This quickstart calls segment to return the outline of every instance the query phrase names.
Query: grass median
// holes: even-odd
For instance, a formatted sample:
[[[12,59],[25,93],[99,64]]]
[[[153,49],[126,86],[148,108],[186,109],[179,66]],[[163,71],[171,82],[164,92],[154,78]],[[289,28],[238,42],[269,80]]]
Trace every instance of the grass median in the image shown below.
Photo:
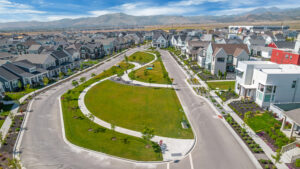
[[[121,74],[124,70],[132,68],[133,66],[123,62],[118,65],[120,66],[115,66],[94,77],[88,81],[69,91],[62,96],[62,105],[64,122],[66,137],[70,142],[76,145],[89,149],[120,157],[134,160],[143,161],[162,161],[162,155],[159,147],[156,143],[152,143],[152,147],[149,148],[145,146],[147,144],[143,139],[119,133],[102,127],[94,123],[82,114],[78,106],[78,99],[80,94],[85,88],[93,83],[110,76],[114,74]]]

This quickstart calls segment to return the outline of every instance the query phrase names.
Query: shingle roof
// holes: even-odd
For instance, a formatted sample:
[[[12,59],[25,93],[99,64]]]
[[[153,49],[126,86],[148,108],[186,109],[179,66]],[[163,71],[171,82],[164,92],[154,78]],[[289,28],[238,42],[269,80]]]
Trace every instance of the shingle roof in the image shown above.
[[[276,41],[274,42],[277,47],[279,48],[294,49],[295,47],[295,42],[281,41]]]
[[[52,56],[48,54],[24,54],[26,55],[21,55],[14,61],[27,60],[31,62],[31,63],[38,64],[44,64],[49,57],[52,57],[54,61],[56,59]]]
[[[51,53],[51,55],[58,59],[64,58],[69,56],[68,55],[68,54],[63,51],[55,51]]]
[[[228,55],[233,55],[237,48],[239,48],[245,50],[246,53],[249,54],[249,51],[247,45],[243,44],[212,44],[213,51],[215,51],[216,48],[223,48]]]
[[[11,63],[7,63],[1,66],[10,72],[18,76],[26,77],[30,77],[33,75],[27,72],[15,65]]]
[[[6,80],[9,81],[13,80],[17,80],[20,78],[18,77],[12,73],[8,71],[1,66],[0,67],[0,77],[1,77]]]

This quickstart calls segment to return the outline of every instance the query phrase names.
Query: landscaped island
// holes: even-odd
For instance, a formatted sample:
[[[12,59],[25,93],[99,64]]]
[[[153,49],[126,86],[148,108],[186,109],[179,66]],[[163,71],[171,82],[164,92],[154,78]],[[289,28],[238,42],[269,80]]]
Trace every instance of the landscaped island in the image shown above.
[[[151,65],[145,66],[141,68],[130,73],[129,76],[131,79],[144,82],[151,83],[166,84],[170,84],[172,83],[170,77],[169,79],[168,73],[165,68],[160,56],[160,53],[156,51],[148,51],[157,55],[157,60],[152,63]]]
[[[119,74],[123,72],[127,69],[133,68],[134,66],[123,62],[118,65],[120,66],[115,66],[96,76],[84,83],[69,91],[63,95],[61,99],[62,105],[64,123],[66,138],[72,143],[79,146],[89,149],[129,159],[144,161],[162,161],[162,155],[158,144],[152,143],[152,148],[147,148],[145,141],[141,138],[134,137],[116,132],[102,127],[93,122],[83,115],[78,106],[78,99],[81,92],[88,86],[102,79],[110,76],[115,74]]]
[[[181,112],[182,108],[174,89],[164,88],[140,87],[121,84],[107,80],[95,86],[88,91],[85,97],[85,103],[90,112],[99,118],[103,120],[116,125],[122,127],[142,132],[145,127],[154,128],[156,135],[168,137],[190,139],[194,137],[191,129],[182,129],[181,122],[186,119],[184,112]]]

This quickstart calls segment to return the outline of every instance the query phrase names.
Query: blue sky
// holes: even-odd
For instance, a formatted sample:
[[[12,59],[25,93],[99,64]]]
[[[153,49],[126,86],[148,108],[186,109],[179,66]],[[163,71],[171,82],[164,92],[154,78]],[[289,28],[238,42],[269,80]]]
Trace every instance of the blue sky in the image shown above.
[[[132,0],[0,0],[0,22],[25,21],[48,21],[57,20],[65,18],[96,17],[104,14],[122,12],[130,15],[134,15],[138,16],[143,15],[182,15],[186,16],[197,15],[226,15],[237,14],[255,9],[261,7],[268,7],[291,8],[300,7],[300,3],[295,0],[247,0],[249,1],[241,0],[168,0],[164,1],[160,0],[148,0],[144,1]]]

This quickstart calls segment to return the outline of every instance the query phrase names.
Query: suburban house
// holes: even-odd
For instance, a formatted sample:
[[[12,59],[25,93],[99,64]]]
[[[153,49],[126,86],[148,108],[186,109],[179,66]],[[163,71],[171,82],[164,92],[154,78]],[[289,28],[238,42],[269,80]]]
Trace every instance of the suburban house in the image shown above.
[[[270,103],[291,103],[300,102],[300,67],[295,65],[278,64],[268,61],[241,61],[236,69],[236,77],[235,92],[241,96],[254,100],[258,105],[264,108],[268,108],[270,105]]]
[[[0,68],[0,81],[2,85],[2,89],[5,91],[13,91],[17,89],[18,87],[18,83],[20,79],[19,77],[12,73],[8,71],[4,68],[1,65]]]
[[[59,71],[59,67],[56,66],[56,58],[49,54],[24,54],[26,55],[21,55],[18,57],[17,57],[15,61],[19,61],[26,60],[37,66],[38,68],[42,68],[43,69],[48,70],[49,74],[49,77],[58,76]]]
[[[207,52],[205,62],[205,68],[208,70],[213,74],[218,74],[219,71],[223,73],[226,72],[233,72],[239,61],[242,61],[249,60],[249,53],[247,45],[243,44],[210,44],[207,49]]]
[[[258,46],[252,46],[251,49],[251,55],[254,56],[260,56],[264,58],[270,59],[272,55],[272,50],[274,49],[270,47]]]
[[[164,34],[159,32],[155,32],[152,40],[152,47],[163,48],[165,48],[169,46],[168,38]]]
[[[206,56],[206,52],[208,47],[210,43],[211,42],[195,41],[188,41],[187,43],[186,54],[188,57],[189,58],[194,61],[198,61],[198,63],[202,68],[204,65]]]
[[[31,54],[37,54],[41,53],[43,49],[41,45],[37,44],[34,44],[30,46],[28,50],[28,53]]]
[[[81,46],[80,54],[81,58],[85,58],[84,59],[88,58],[93,59],[102,58],[104,55],[105,54],[103,49],[103,45],[100,43],[88,43]]]
[[[289,64],[300,65],[300,36],[299,34],[297,41],[292,43],[293,44],[287,47],[289,48],[275,48],[272,50],[272,54],[271,61],[280,64]],[[293,47],[295,48],[292,48]]]
[[[62,51],[55,51],[50,54],[55,58],[56,58],[56,66],[58,66],[61,72],[67,73],[68,69],[72,69],[76,66],[73,63],[73,61],[72,56],[67,53],[68,52]]]

